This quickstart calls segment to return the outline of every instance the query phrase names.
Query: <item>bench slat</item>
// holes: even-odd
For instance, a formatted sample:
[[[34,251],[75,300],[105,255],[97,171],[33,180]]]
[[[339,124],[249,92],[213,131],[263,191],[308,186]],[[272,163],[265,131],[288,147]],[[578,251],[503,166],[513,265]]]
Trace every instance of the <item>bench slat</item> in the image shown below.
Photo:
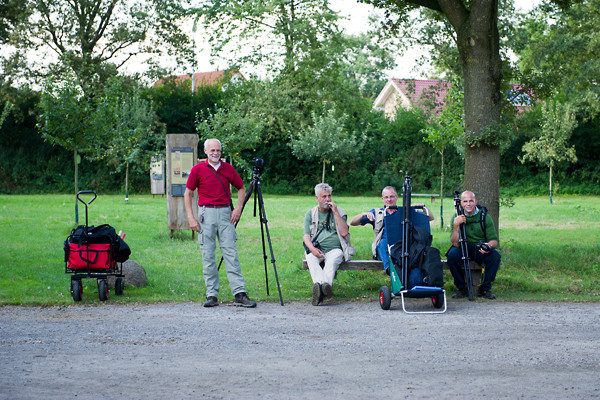
[[[383,270],[383,263],[378,260],[352,260],[350,261],[345,261],[340,264],[339,270]],[[306,261],[304,258],[303,263],[303,269],[309,269]]]
[[[348,261],[345,261],[340,264],[339,270],[383,270],[383,265],[382,261],[376,260],[352,260]],[[471,270],[482,270],[482,266],[472,261],[470,263]],[[308,269],[307,261],[304,258],[302,262],[303,269]],[[446,260],[442,260],[444,265],[444,269],[448,269]]]

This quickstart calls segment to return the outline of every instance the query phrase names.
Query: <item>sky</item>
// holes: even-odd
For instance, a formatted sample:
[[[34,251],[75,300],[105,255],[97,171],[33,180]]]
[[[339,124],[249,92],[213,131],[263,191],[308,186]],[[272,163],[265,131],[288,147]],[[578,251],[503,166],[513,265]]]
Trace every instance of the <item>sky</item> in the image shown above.
[[[348,33],[355,34],[365,30],[368,25],[368,16],[373,10],[372,6],[362,3],[356,3],[356,0],[330,0],[331,8],[335,11],[339,11],[342,16],[349,17],[341,25]],[[397,67],[391,71],[387,71],[389,78],[415,79],[427,79],[427,67],[418,68],[416,61],[419,57],[423,49],[412,49],[407,51],[397,59]],[[516,11],[528,11],[539,4],[542,0],[514,0]],[[352,4],[351,8],[348,4]]]
[[[347,17],[340,25],[348,34],[356,34],[367,30],[368,26],[368,16],[375,9],[370,5],[356,2],[356,0],[330,0],[330,7],[335,11],[339,11],[341,15]],[[417,79],[423,79],[427,78],[427,66],[419,67],[415,64],[421,52],[425,49],[410,49],[398,57],[397,62],[398,66],[393,71],[386,71],[390,78]],[[199,64],[196,72],[207,72],[226,68],[229,66],[223,61],[218,62],[214,65],[210,63],[210,54],[208,44],[202,37],[202,35],[198,35],[196,42]],[[539,4],[541,0],[514,0],[517,10],[527,11]],[[255,71],[245,71],[242,67],[242,74]],[[192,71],[178,71],[178,73],[184,73]],[[261,75],[260,71],[256,71],[259,75]]]

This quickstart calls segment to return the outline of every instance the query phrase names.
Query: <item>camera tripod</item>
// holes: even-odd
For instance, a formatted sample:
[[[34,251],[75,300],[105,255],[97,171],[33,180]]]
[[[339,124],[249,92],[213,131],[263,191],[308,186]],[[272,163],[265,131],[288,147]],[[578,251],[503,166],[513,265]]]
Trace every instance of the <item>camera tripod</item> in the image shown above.
[[[473,302],[474,296],[473,292],[471,270],[469,260],[469,256],[465,224],[461,224],[459,230],[459,241],[461,252],[466,283],[467,287],[468,299]],[[464,215],[464,211],[461,205],[461,197],[459,192],[455,190],[454,196],[454,200],[456,211],[456,216]]]
[[[276,267],[272,244],[269,232],[262,194],[260,179],[260,169],[256,161],[253,170],[253,177],[243,203],[241,214],[242,214],[248,201],[254,192],[254,215],[256,218],[256,208],[258,203],[259,211],[259,218],[261,225],[261,233],[266,285],[267,295],[269,295],[269,286],[267,266],[267,258],[265,242],[265,230],[266,234],[271,256],[271,263],[272,263],[279,293],[280,302],[282,306],[284,305]],[[219,269],[223,261],[222,257],[219,265]],[[235,224],[236,228],[239,221],[239,219]]]

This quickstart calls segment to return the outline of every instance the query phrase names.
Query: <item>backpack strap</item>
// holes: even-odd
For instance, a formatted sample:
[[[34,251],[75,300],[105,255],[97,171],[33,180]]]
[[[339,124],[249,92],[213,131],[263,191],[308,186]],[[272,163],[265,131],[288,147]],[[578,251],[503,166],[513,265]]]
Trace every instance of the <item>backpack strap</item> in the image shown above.
[[[485,206],[481,206],[477,205],[477,206],[480,210],[480,225],[484,236],[485,242],[488,242],[487,237],[485,219],[486,221],[486,216],[488,212],[487,208]]]

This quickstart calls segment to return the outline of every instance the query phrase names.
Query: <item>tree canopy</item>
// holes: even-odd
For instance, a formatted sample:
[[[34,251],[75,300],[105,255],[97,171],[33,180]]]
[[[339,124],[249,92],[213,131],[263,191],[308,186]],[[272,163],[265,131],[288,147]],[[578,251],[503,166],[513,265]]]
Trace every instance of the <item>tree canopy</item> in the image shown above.
[[[26,4],[30,13],[29,18],[21,21],[15,28],[9,44],[19,51],[30,51],[37,55],[34,59],[29,59],[29,72],[36,74],[55,74],[67,68],[75,72],[79,84],[87,95],[96,87],[103,84],[125,64],[137,56],[145,56],[150,64],[157,57],[162,57],[166,54],[177,56],[179,61],[190,63],[193,51],[186,34],[182,31],[180,22],[185,13],[180,0],[155,1],[97,0],[29,0]]]

